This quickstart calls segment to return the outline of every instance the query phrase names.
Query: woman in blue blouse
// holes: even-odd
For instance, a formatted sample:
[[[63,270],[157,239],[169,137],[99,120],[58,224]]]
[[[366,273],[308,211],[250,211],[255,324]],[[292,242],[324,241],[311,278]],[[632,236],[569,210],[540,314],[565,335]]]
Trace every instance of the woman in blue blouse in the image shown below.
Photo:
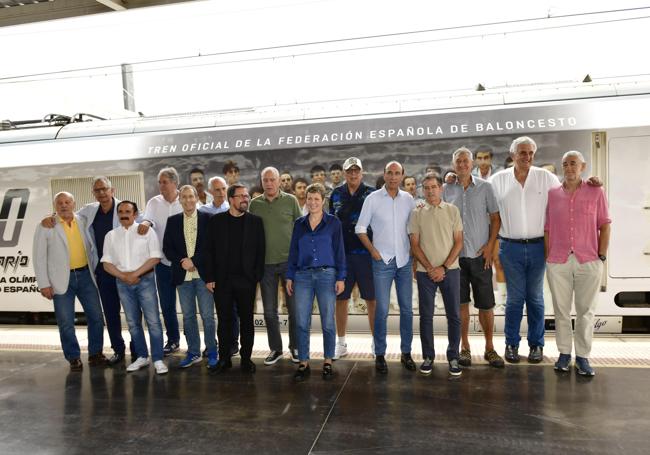
[[[300,363],[293,379],[301,382],[310,373],[309,356],[310,331],[313,301],[317,298],[323,332],[324,352],[324,364],[322,374],[324,379],[329,379],[333,376],[332,361],[335,351],[336,336],[334,319],[336,296],[344,290],[344,282],[346,274],[346,264],[341,224],[338,218],[323,212],[325,189],[323,185],[316,183],[307,187],[306,207],[309,213],[295,221],[292,236],[288,261],[287,280],[286,284],[289,295],[295,294],[297,331],[298,335],[298,351]]]

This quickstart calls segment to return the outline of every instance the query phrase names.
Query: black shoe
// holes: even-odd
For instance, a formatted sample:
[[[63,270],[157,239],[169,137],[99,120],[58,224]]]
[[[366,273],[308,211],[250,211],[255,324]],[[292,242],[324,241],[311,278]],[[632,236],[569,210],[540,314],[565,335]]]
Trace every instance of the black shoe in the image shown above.
[[[410,353],[403,353],[401,356],[401,362],[407,370],[412,371],[416,371],[416,365]]]
[[[512,363],[519,363],[520,359],[520,357],[518,353],[518,346],[507,345],[506,348],[504,356],[507,362]]]
[[[172,342],[168,341],[165,345],[163,350],[164,356],[168,356],[175,352],[179,351],[179,344],[176,342]]]
[[[255,373],[256,369],[256,366],[254,362],[253,362],[249,359],[242,359],[241,362],[240,367],[242,372],[247,373]]]
[[[331,363],[324,363],[322,373],[322,378],[325,380],[329,380],[333,378],[334,374],[333,370],[332,365]]]
[[[125,353],[121,352],[123,353],[116,353],[111,357],[107,360],[107,364],[111,366],[118,365],[116,364],[124,363],[125,359]]]
[[[70,371],[73,372],[81,372],[83,369],[83,364],[80,358],[79,358],[74,359],[69,361],[70,367]]]
[[[215,367],[210,370],[213,373],[218,374],[223,373],[227,370],[231,368],[232,368],[232,364],[229,358],[228,360],[219,360],[216,365]]]
[[[239,353],[239,349],[236,345],[232,347],[230,351],[230,356],[233,357],[238,355]]]
[[[378,372],[382,374],[387,374],[388,372],[388,367],[384,356],[380,356],[376,356],[375,363],[375,367]]]
[[[306,377],[310,375],[310,369],[309,365],[300,365],[294,374],[294,379],[296,382],[300,382],[305,381]]]
[[[534,346],[530,348],[530,351],[527,359],[529,363],[540,363],[543,359],[543,348],[539,346]]]

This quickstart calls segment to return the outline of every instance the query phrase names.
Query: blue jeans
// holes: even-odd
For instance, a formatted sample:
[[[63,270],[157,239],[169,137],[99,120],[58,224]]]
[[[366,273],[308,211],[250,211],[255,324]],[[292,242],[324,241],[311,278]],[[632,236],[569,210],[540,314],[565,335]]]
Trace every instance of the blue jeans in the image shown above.
[[[372,264],[376,301],[376,307],[374,333],[375,355],[380,356],[385,355],[386,347],[387,321],[390,299],[390,291],[394,280],[395,282],[400,313],[401,352],[406,354],[411,352],[411,347],[413,335],[413,322],[412,299],[413,288],[412,283],[412,258],[401,268],[396,267],[395,257],[388,264],[373,259]]]
[[[197,301],[200,314],[202,319],[204,331],[204,339],[208,352],[216,352],[215,333],[215,305],[212,295],[207,289],[203,280],[199,278],[189,281],[185,281],[177,287],[181,307],[183,315],[183,324],[185,336],[188,344],[188,353],[194,355],[200,355],[200,336],[196,313]]]
[[[296,272],[294,283],[295,306],[297,327],[299,361],[309,361],[310,343],[310,333],[312,309],[315,296],[317,298],[323,334],[324,359],[333,359],[335,352],[336,334],[334,313],[336,302],[336,270],[332,267],[311,269]]]
[[[506,275],[507,297],[505,315],[505,336],[507,345],[518,346],[521,339],[520,333],[520,326],[523,315],[523,308],[525,302],[527,311],[528,331],[527,338],[530,347],[544,347],[544,315],[543,282],[545,269],[544,242],[526,244],[504,241],[499,242],[500,246],[499,257]]]
[[[156,283],[160,300],[160,305],[165,325],[167,338],[168,342],[178,344],[180,340],[179,326],[177,317],[176,300],[176,288],[172,283],[172,276],[171,267],[160,263],[155,266]]]
[[[147,358],[149,356],[143,328],[141,315],[143,315],[147,325],[151,346],[152,359],[155,361],[163,359],[163,336],[159,313],[158,300],[154,275],[150,273],[141,277],[139,282],[133,286],[116,279],[118,291],[125,313],[131,337],[137,357]]]
[[[67,290],[65,294],[54,294],[53,299],[54,309],[60,336],[61,344],[65,358],[69,361],[80,357],[80,347],[76,335],[74,323],[75,319],[75,296],[79,299],[87,320],[88,344],[88,351],[90,355],[101,353],[103,349],[103,334],[104,322],[97,288],[91,277],[89,268],[79,271],[71,271]]]
[[[448,332],[447,360],[458,359],[461,336],[460,303],[460,269],[448,270],[443,281],[434,283],[425,272],[417,271],[416,276],[418,289],[420,332],[423,357],[429,357],[433,359],[435,356],[433,330],[433,319],[435,304],[435,297],[438,287],[442,294],[447,320]]]

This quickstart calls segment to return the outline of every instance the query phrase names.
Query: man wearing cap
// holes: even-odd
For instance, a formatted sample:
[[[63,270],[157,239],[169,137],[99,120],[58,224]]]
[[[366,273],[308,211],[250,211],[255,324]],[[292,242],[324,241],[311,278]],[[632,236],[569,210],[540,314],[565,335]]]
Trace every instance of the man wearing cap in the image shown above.
[[[370,254],[355,233],[355,229],[365,198],[375,190],[363,182],[363,170],[361,160],[355,157],[350,157],[343,164],[345,183],[335,188],[330,197],[330,214],[334,215],[341,221],[342,227],[347,269],[347,274],[344,291],[337,296],[336,311],[336,322],[338,339],[335,354],[336,359],[347,355],[347,347],[345,338],[348,318],[348,303],[355,284],[359,287],[361,296],[367,303],[370,330],[374,333],[374,321],[376,304],[372,271],[372,262]],[[367,235],[372,242],[372,230],[368,228]]]

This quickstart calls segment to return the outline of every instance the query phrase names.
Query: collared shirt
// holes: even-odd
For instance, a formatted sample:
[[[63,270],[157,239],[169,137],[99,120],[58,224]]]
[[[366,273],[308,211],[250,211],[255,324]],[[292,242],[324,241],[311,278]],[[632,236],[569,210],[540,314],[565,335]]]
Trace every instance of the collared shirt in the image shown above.
[[[153,222],[153,228],[157,236],[159,243],[162,243],[168,218],[183,211],[178,195],[174,201],[170,203],[160,194],[153,197],[147,202],[143,219],[149,221]],[[163,254],[161,261],[164,265],[170,266],[171,263]]]
[[[73,217],[70,224],[59,217],[59,221],[62,225],[66,236],[70,259],[70,269],[80,268],[88,265],[87,255],[82,236],[76,219]]]
[[[190,258],[194,256],[197,236],[198,217],[196,209],[189,217],[184,212],[183,217],[183,228],[187,257]],[[196,270],[192,272],[187,271],[184,281],[189,281],[200,278],[198,271]]]
[[[489,179],[490,177],[502,168],[498,168],[493,165],[488,169],[488,171],[487,175],[482,175],[479,165],[472,170],[471,175],[481,178],[485,180]]]
[[[249,212],[262,218],[264,227],[266,248],[265,255],[265,264],[278,264],[286,262],[288,258],[291,239],[293,229],[294,221],[302,216],[297,200],[293,195],[279,191],[279,195],[270,202],[263,194],[255,198],[250,202]]]
[[[375,191],[375,189],[361,182],[354,194],[350,194],[349,188],[347,182],[335,188],[330,197],[330,206],[329,213],[335,216],[341,221],[345,251],[346,255],[353,254],[361,254],[368,255],[369,251],[365,248],[358,237],[355,232],[355,227],[359,218],[364,202],[368,195]],[[372,231],[370,228],[367,233],[372,242]]]
[[[602,188],[591,186],[583,181],[576,191],[571,194],[562,187],[555,188],[549,191],[545,230],[549,237],[549,248],[547,262],[552,263],[565,263],[571,253],[575,254],[577,260],[581,263],[599,260],[599,229],[605,224],[611,223],[606,197]]]
[[[489,241],[490,223],[490,214],[499,213],[498,205],[492,187],[490,183],[478,177],[470,176],[471,182],[466,190],[461,183],[445,184],[443,188],[443,200],[454,205],[459,209],[464,229],[464,242],[460,257],[474,258],[480,255],[478,251]]]
[[[419,244],[425,255],[432,266],[437,267],[442,265],[453,248],[454,242],[454,232],[463,232],[463,223],[460,216],[459,210],[455,205],[442,201],[437,206],[427,203],[422,207],[414,209],[409,225],[409,234],[417,234],[419,238]],[[459,262],[457,257],[448,269],[455,269],[459,267]],[[424,266],[418,262],[417,271],[426,272]]]
[[[134,223],[126,230],[122,225],[114,229],[107,234],[104,241],[104,251],[100,262],[107,262],[113,264],[120,272],[131,272],[136,270],[151,258],[162,258],[163,254],[156,233],[150,230],[144,235],[137,234],[138,223]]]
[[[295,221],[291,241],[286,278],[294,280],[296,271],[317,267],[332,267],[336,269],[336,281],[343,281],[346,276],[346,264],[341,223],[336,217],[323,212],[323,218],[313,231],[309,221],[309,215],[304,216]]]
[[[199,206],[199,211],[213,215],[224,212],[229,210],[230,206],[227,200],[223,200],[225,201],[219,206],[217,207],[212,203]]]
[[[387,264],[395,257],[397,267],[402,267],[408,263],[410,255],[410,246],[407,228],[412,211],[415,207],[415,202],[410,194],[400,189],[395,199],[391,197],[385,187],[385,186],[367,196],[364,203],[355,228],[355,233],[368,233],[368,227],[372,228],[373,236],[373,245],[379,252],[384,262]]]
[[[203,206],[208,206],[213,205],[213,197],[210,193],[206,191],[205,193],[206,197],[206,201],[205,204],[200,201],[200,199],[197,200],[197,205],[199,208]]]
[[[547,199],[549,190],[560,185],[559,179],[549,171],[532,165],[523,187],[516,179],[514,173],[514,167],[508,168],[493,175],[490,179],[498,205],[501,219],[501,226],[499,236],[512,239],[529,239],[543,237]]]

